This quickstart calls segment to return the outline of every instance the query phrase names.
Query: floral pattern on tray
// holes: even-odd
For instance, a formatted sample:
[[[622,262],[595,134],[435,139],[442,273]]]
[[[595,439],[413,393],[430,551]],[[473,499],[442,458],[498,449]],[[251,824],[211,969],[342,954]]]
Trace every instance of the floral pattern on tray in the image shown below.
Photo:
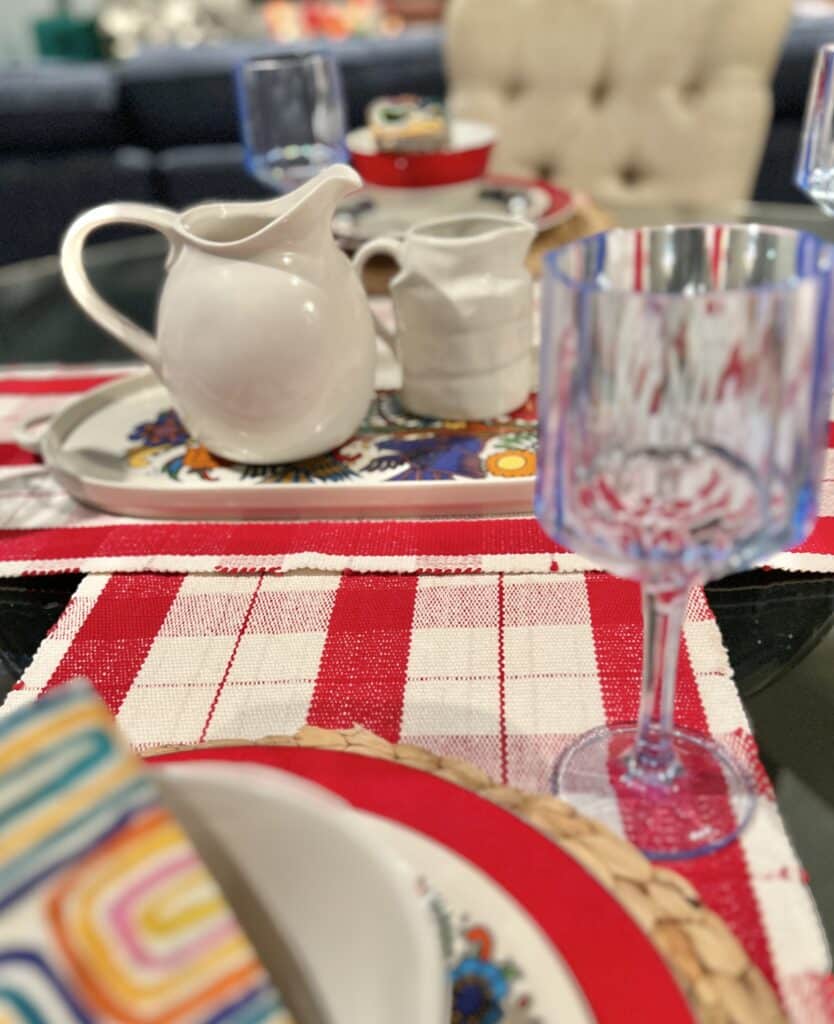
[[[232,463],[217,457],[189,435],[173,409],[162,409],[154,420],[137,424],[129,435],[124,458],[131,470],[153,475],[162,474],[176,481],[236,484],[378,482],[486,479],[535,476],[538,428],[535,395],[511,415],[488,421],[434,420],[413,416],[402,408],[395,392],[378,392],[358,432],[337,450],[298,462],[267,466],[251,466]]]

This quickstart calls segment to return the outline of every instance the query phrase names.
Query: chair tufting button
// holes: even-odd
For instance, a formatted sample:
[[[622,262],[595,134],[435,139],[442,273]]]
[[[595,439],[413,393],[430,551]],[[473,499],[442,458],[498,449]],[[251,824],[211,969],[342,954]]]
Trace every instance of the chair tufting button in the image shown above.
[[[552,162],[540,162],[535,169],[535,173],[538,180],[549,181],[553,180],[557,174],[557,166]]]
[[[505,83],[503,89],[505,97],[509,100],[514,100],[524,91],[525,87],[524,82],[519,78],[514,78]]]
[[[598,80],[592,87],[590,95],[591,103],[595,106],[600,106],[604,104],[608,98],[611,90],[610,83],[605,80]]]
[[[619,173],[620,177],[624,184],[631,186],[637,185],[647,177],[646,171],[634,163],[629,163],[622,168]]]

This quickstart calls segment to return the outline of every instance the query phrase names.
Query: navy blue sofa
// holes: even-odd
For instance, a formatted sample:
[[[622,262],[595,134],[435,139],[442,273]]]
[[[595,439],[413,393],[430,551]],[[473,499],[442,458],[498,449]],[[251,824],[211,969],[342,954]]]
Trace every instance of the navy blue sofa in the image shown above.
[[[257,54],[286,52],[294,47],[250,43],[203,47],[193,50],[156,50],[119,64],[51,64],[43,62],[0,70],[0,264],[54,252],[66,226],[82,209],[113,199],[151,200],[178,208],[207,198],[260,196],[266,193],[243,170],[231,71],[240,60]],[[377,94],[407,90],[436,95],[443,95],[442,29],[426,27],[393,38],[347,41],[330,45],[343,73],[351,126],[362,122],[366,102]],[[809,76],[816,46],[834,38],[833,18],[794,18],[774,81],[775,114],[755,191],[755,198],[777,201],[802,201],[790,181]]]

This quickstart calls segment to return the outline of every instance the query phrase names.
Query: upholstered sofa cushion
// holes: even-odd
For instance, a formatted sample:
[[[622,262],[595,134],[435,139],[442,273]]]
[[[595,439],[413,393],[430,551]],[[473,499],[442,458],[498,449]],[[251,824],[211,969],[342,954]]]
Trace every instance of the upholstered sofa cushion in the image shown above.
[[[126,115],[136,136],[152,149],[238,141],[239,133],[233,78],[234,66],[247,58],[309,51],[309,46],[254,43],[228,43],[221,46],[204,46],[191,51],[179,49],[152,49],[123,64],[119,70]],[[350,40],[315,47],[333,52],[343,72],[349,122],[354,125],[363,121],[365,104],[377,94],[407,88],[426,93],[440,93],[445,86],[438,29],[411,31],[390,39]]]
[[[789,16],[790,0],[630,0],[450,0],[447,19],[447,70],[453,109],[457,115],[481,118],[497,125],[500,138],[492,160],[496,171],[544,176],[587,191],[606,204],[707,203],[749,196],[768,126],[772,106],[769,82]]]
[[[252,199],[265,198],[275,195],[248,174],[244,166],[243,147],[238,143],[228,143],[171,148],[155,155],[155,176],[159,200],[172,208],[181,209],[206,200],[233,197],[237,199]]]
[[[364,123],[366,106],[374,97],[406,91],[428,96],[443,97],[446,87],[442,54],[442,29],[438,27],[427,27],[423,29],[412,29],[401,35],[388,39],[374,41],[372,50],[362,39],[345,40],[339,47],[338,58],[345,86],[349,123],[354,126]]]
[[[56,252],[62,235],[73,218],[86,208],[117,199],[144,201],[154,201],[152,154],[144,150],[124,147],[115,149],[90,148],[59,154],[43,154],[35,157],[6,153],[0,163],[0,264],[12,261]],[[109,232],[101,231],[95,240],[104,240]]]
[[[44,62],[39,64],[3,67],[0,71],[0,152],[50,152],[82,147],[113,146],[124,140],[124,125],[119,106],[119,83],[111,67],[105,64],[80,64],[76,62]]]

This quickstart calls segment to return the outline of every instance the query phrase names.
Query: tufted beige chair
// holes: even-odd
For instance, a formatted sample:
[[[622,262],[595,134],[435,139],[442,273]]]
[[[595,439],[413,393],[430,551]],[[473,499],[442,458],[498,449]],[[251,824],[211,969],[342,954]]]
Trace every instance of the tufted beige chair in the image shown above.
[[[449,0],[446,58],[453,114],[494,123],[500,136],[490,167],[495,172],[547,178],[584,191],[613,207],[676,204],[712,204],[749,197],[772,112],[770,80],[791,9],[791,0]]]

